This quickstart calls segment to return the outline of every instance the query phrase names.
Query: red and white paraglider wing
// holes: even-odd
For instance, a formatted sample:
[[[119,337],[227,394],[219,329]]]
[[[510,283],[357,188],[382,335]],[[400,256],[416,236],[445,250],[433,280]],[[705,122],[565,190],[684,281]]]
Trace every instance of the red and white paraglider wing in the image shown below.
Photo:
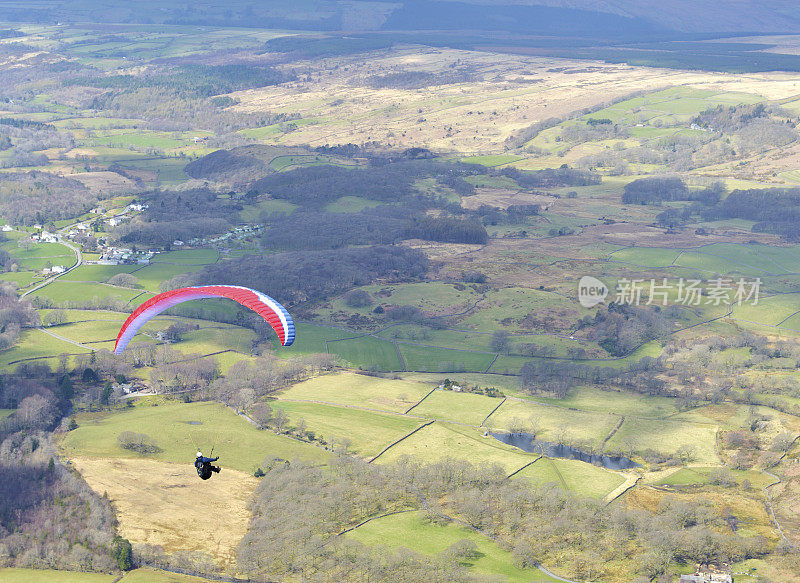
[[[157,295],[140,305],[125,321],[117,337],[114,353],[121,354],[130,341],[149,320],[164,311],[178,304],[191,300],[220,297],[229,298],[254,311],[270,324],[283,346],[290,346],[295,338],[295,328],[292,318],[282,305],[265,294],[245,287],[221,285],[222,286],[204,286],[180,288]]]

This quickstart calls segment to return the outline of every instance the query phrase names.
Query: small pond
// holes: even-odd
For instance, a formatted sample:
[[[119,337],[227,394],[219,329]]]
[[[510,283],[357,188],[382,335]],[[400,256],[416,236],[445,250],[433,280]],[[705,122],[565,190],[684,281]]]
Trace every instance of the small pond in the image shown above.
[[[538,453],[554,458],[573,459],[593,464],[612,470],[622,470],[639,467],[639,464],[625,457],[594,454],[590,454],[570,446],[535,439],[533,435],[526,433],[500,433],[490,432],[492,437],[506,444],[530,453]]]

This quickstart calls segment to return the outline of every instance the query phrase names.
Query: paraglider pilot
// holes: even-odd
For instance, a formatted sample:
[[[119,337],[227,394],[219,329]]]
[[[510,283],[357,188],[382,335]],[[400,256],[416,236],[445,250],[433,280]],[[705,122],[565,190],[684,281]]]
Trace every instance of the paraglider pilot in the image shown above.
[[[196,455],[195,465],[199,477],[204,480],[210,479],[212,473],[220,473],[220,467],[211,465],[211,464],[219,459],[219,457],[211,458],[203,456],[202,452],[198,451]]]

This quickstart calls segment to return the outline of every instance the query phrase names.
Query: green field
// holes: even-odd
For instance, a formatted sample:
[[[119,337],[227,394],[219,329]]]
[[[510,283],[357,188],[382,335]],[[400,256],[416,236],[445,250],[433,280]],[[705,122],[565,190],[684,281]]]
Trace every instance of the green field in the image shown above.
[[[490,437],[482,437],[481,433],[473,429],[446,423],[434,422],[391,448],[378,459],[378,463],[390,463],[405,456],[409,456],[421,462],[432,462],[450,458],[455,459],[464,459],[477,466],[498,464],[509,474],[533,460],[536,456],[506,445]]]
[[[536,435],[545,441],[560,442],[577,445],[595,450],[619,423],[619,416],[606,412],[582,411],[515,399],[507,399],[499,409],[489,417],[485,425],[504,432],[513,424],[530,425],[538,430]]]
[[[244,205],[243,209],[239,214],[241,221],[253,223],[259,221],[263,212],[268,215],[273,214],[291,214],[298,206],[285,200],[275,199],[267,199],[256,204],[248,205]]]
[[[138,285],[142,288],[153,292],[157,292],[161,291],[160,287],[163,283],[180,274],[190,273],[199,269],[199,267],[193,266],[154,263],[137,269],[132,273],[138,279]]]
[[[354,334],[349,331],[338,328],[301,322],[296,322],[296,337],[295,341],[291,346],[281,349],[278,353],[278,355],[294,356],[304,354],[324,353],[328,352],[326,345],[326,340],[335,340],[352,337]],[[340,342],[331,342],[330,345],[332,349],[337,346]],[[273,343],[274,348],[278,348],[279,344],[276,338]],[[336,353],[333,349],[331,353]]]
[[[194,449],[198,447],[209,449],[214,446],[215,454],[221,455],[221,465],[252,473],[266,457],[275,456],[290,460],[296,458],[317,462],[325,460],[330,455],[321,448],[264,430],[259,430],[224,406],[216,403],[206,402],[184,404],[171,402],[163,403],[142,399],[134,408],[113,413],[77,415],[78,428],[65,435],[61,445],[66,456],[93,457],[138,457],[136,453],[120,448],[116,438],[125,430],[149,435],[163,451],[150,457],[163,461],[192,463]]]
[[[38,276],[37,272],[29,271],[21,271],[17,272],[7,272],[0,275],[0,281],[10,282],[14,284],[19,288],[24,288],[30,286]]]
[[[347,441],[354,452],[360,455],[370,457],[375,456],[386,446],[420,426],[422,422],[416,419],[346,407],[304,402],[294,402],[281,400],[273,403],[273,407],[283,409],[295,427],[300,419],[304,421],[308,430],[314,431],[318,438],[322,438],[329,443],[341,444]]]
[[[0,580],[4,583],[209,583],[208,579],[152,569],[146,567],[133,570],[121,575],[65,571],[9,568],[0,569]]]
[[[389,341],[368,336],[326,343],[329,353],[338,355],[345,361],[354,366],[360,366],[366,368],[375,367],[379,370],[390,371],[398,371],[403,369],[395,344]]]
[[[193,353],[208,354],[224,350],[230,350],[245,354],[250,354],[252,345],[256,338],[256,334],[252,330],[235,326],[222,324],[212,325],[185,333],[181,341],[173,344],[173,347],[185,353]]]
[[[367,208],[371,208],[382,204],[381,202],[355,196],[344,196],[333,202],[327,204],[324,208],[326,212],[347,213],[354,213],[359,212]]]
[[[710,465],[719,464],[719,459],[716,453],[716,426],[669,419],[664,419],[655,424],[651,420],[636,418],[626,418],[619,430],[608,442],[606,447],[608,451],[618,450],[623,452],[632,451],[638,453],[648,450],[669,454],[674,454],[682,445],[692,448],[695,462]]]
[[[15,362],[33,359],[55,358],[62,354],[72,354],[89,352],[89,350],[53,337],[38,329],[28,329],[22,331],[19,342],[12,347],[0,353],[0,367],[6,367],[13,366]]]
[[[430,391],[432,384],[402,380],[385,379],[346,372],[317,377],[294,385],[280,393],[280,398],[285,399],[316,401],[362,407],[400,413],[404,412],[416,403]]]
[[[109,574],[48,570],[4,568],[0,570],[0,580],[4,583],[112,583],[117,581],[118,576]]]
[[[554,483],[563,489],[583,497],[601,499],[625,482],[623,476],[619,474],[581,461],[562,459],[552,459],[543,457],[518,473],[513,477],[529,479],[537,483]]]
[[[130,265],[82,265],[59,278],[62,281],[100,282],[104,282],[115,275],[122,273],[129,273],[137,269],[138,266]]]
[[[437,390],[411,411],[415,415],[420,415],[432,418],[477,426],[481,424],[491,411],[502,403],[502,399],[464,392]]]
[[[531,400],[567,408],[578,409],[585,411],[658,418],[667,416],[678,412],[675,399],[663,397],[651,397],[635,393],[631,393],[587,387],[579,387],[571,391],[567,397],[560,399],[522,395],[518,395],[527,400]]]
[[[510,552],[502,548],[495,542],[468,528],[452,523],[445,525],[440,525],[430,522],[419,510],[391,515],[375,519],[349,532],[346,536],[369,546],[381,546],[395,550],[402,547],[428,555],[437,555],[461,539],[469,539],[477,545],[478,553],[476,558],[467,561],[463,564],[471,571],[478,574],[502,577],[504,581],[524,583],[549,583],[556,581],[536,569],[521,569],[514,566],[514,560]]]
[[[176,250],[157,254],[151,259],[152,263],[165,263],[175,265],[204,265],[217,262],[218,258],[218,252],[213,249],[187,249],[183,250]]]
[[[490,353],[484,353],[409,344],[397,342],[404,361],[406,370],[429,372],[444,371],[442,372],[461,371],[482,372],[488,369],[494,359],[495,355]]]
[[[124,302],[128,302],[135,298],[141,298],[141,302],[149,298],[152,294],[143,295],[143,291],[98,283],[90,283],[71,281],[60,281],[56,280],[32,295],[48,298],[59,305],[67,302],[84,303],[90,301],[101,301],[107,298],[112,298]]]

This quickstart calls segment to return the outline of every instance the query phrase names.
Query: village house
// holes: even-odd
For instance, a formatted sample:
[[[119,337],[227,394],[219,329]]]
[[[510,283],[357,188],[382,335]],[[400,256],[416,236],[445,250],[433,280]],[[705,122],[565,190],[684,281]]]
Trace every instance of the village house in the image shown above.
[[[52,243],[56,243],[58,240],[57,236],[45,230],[40,234],[39,239],[41,242]]]
[[[45,268],[41,271],[43,275],[53,275],[63,273],[66,271],[66,267],[62,265],[53,265],[55,266]]]
[[[697,565],[694,573],[689,575],[682,575],[679,581],[681,583],[733,583],[733,579],[728,565],[721,565],[719,566],[711,564],[712,565]]]

